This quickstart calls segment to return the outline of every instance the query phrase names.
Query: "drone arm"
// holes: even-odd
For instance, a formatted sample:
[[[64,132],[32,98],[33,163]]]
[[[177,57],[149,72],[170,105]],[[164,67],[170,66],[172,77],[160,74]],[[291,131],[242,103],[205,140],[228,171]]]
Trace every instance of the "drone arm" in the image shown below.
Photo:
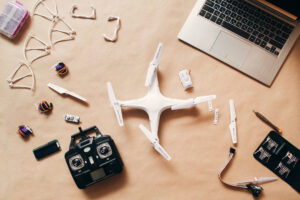
[[[173,101],[173,103],[171,107],[172,110],[184,109],[193,107],[200,103],[211,101],[216,98],[216,95],[211,95],[207,96],[200,96],[198,97],[185,100],[170,99],[170,101]]]

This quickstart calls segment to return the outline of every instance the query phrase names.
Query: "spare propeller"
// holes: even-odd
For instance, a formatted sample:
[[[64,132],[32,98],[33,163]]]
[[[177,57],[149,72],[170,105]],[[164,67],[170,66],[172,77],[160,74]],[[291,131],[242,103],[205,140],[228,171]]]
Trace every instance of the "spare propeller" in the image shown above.
[[[119,102],[116,100],[115,95],[113,91],[112,86],[110,82],[107,82],[107,85],[108,93],[111,105],[113,108],[115,112],[119,125],[122,126],[124,125],[123,120],[121,108]]]
[[[210,95],[208,96],[203,96],[197,97],[193,99],[192,98],[187,100],[186,101],[186,102],[180,104],[174,105],[171,107],[171,111],[172,110],[184,109],[192,107],[200,103],[210,101],[216,98],[216,95]]]
[[[151,82],[152,82],[154,74],[157,69],[160,59],[161,54],[162,52],[162,48],[163,44],[161,43],[159,43],[159,44],[156,51],[155,55],[149,66],[146,78],[145,85],[146,87],[150,86]]]
[[[158,141],[153,135],[146,127],[141,124],[140,123],[139,127],[146,136],[150,141],[152,145],[155,149],[157,151],[167,160],[171,160],[171,158],[167,152],[165,150],[158,142]]]

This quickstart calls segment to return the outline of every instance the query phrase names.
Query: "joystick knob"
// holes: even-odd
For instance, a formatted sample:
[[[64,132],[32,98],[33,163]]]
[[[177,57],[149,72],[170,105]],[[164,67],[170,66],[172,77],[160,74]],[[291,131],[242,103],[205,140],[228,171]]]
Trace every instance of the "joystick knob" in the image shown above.
[[[105,155],[110,151],[108,150],[110,150],[108,146],[104,146],[100,148],[100,154]]]
[[[72,160],[72,165],[75,167],[80,167],[82,163],[82,160],[80,158],[76,158]]]

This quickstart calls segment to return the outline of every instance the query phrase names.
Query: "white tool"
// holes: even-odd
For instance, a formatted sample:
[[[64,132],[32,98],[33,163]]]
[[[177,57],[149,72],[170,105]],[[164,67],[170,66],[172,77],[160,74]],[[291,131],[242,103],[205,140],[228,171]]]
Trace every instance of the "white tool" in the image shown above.
[[[274,181],[278,180],[277,178],[273,177],[264,177],[258,178],[254,177],[254,180],[245,181],[237,183],[239,185],[243,185],[252,184],[250,183],[255,184],[260,184]]]
[[[79,123],[80,119],[80,117],[78,116],[73,115],[69,114],[65,114],[64,117],[65,121],[75,123]]]
[[[189,76],[190,72],[186,69],[183,69],[185,70],[182,70],[179,72],[179,76],[182,84],[185,90],[187,90],[189,88],[193,87],[190,75]]]
[[[144,97],[137,99],[126,101],[121,101],[116,99],[112,88],[111,83],[108,82],[107,85],[108,93],[111,105],[114,109],[116,116],[120,126],[123,126],[123,121],[121,107],[127,107],[141,109],[145,111],[148,115],[150,122],[151,131],[149,131],[142,125],[140,125],[140,128],[150,141],[155,149],[160,153],[168,160],[172,159],[160,145],[159,146],[158,129],[160,116],[163,111],[167,109],[171,109],[173,110],[189,108],[195,106],[200,103],[210,101],[217,97],[214,95],[200,97],[184,100],[169,98],[164,96],[160,93],[157,75],[157,68],[161,53],[162,47],[161,42],[158,46],[155,56],[148,69],[147,77],[145,85],[148,87],[148,93]]]
[[[231,119],[229,127],[232,139],[233,144],[237,144],[237,138],[236,123],[236,114],[235,109],[234,102],[231,98],[229,101],[230,109],[230,119]]]
[[[66,94],[78,99],[82,101],[87,102],[87,99],[86,99],[75,93],[67,90],[67,89],[61,87],[53,84],[52,83],[48,83],[48,87],[49,87],[54,90],[60,94]]]

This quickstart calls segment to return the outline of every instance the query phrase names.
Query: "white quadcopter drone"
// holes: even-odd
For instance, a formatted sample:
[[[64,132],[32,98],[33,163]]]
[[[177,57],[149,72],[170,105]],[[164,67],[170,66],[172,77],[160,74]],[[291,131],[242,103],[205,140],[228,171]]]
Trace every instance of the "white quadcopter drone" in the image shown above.
[[[139,127],[146,136],[148,138],[155,149],[157,151],[167,160],[171,160],[171,157],[169,155],[159,143],[158,133],[158,129],[160,117],[161,114],[164,110],[169,109],[174,110],[190,108],[198,104],[203,102],[207,102],[211,101],[216,98],[216,95],[202,96],[185,100],[175,99],[166,97],[162,95],[160,91],[158,82],[157,73],[158,64],[160,59],[162,48],[162,43],[159,43],[157,50],[153,59],[149,66],[146,79],[145,86],[149,88],[147,93],[144,97],[137,99],[126,101],[121,101],[116,99],[110,81],[107,84],[108,93],[111,105],[114,109],[119,125],[124,126],[122,114],[121,107],[125,107],[141,109],[145,111],[148,115],[150,121],[151,131],[150,131],[140,123]]]

